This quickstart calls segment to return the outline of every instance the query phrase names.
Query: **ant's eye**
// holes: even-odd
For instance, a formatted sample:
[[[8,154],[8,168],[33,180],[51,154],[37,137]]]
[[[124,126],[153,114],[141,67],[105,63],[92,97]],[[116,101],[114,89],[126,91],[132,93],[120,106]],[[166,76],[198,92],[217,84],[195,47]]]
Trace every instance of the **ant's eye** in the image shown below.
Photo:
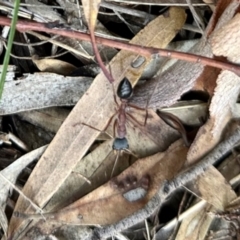
[[[117,91],[117,94],[119,98],[124,99],[129,99],[131,97],[133,90],[132,86],[130,82],[127,78],[124,78],[119,84]]]

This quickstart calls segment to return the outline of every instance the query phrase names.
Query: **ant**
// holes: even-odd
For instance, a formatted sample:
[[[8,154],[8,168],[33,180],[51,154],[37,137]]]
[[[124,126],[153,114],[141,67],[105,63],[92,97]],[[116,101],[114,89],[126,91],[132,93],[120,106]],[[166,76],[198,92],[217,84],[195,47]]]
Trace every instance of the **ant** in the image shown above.
[[[126,137],[127,132],[126,125],[127,118],[128,116],[128,120],[136,123],[139,125],[141,125],[131,114],[127,112],[127,108],[130,106],[137,109],[146,111],[146,109],[143,109],[136,106],[128,103],[128,102],[131,97],[133,93],[133,89],[131,84],[129,80],[125,77],[118,85],[117,94],[121,102],[120,106],[116,100],[116,96],[114,93],[114,100],[115,102],[118,107],[115,114],[110,118],[108,123],[106,127],[104,128],[106,129],[112,120],[113,117],[117,114],[118,114],[117,118],[115,120],[113,125],[114,135],[114,139],[112,147],[112,149],[118,153],[114,165],[111,176],[112,178],[113,173],[119,157],[119,153],[121,154],[123,151],[131,154],[135,156],[136,156],[134,153],[129,150],[129,146],[128,141]],[[146,115],[144,125],[146,124],[146,120],[147,114]],[[115,137],[115,136],[117,132],[117,137]]]
[[[128,102],[131,97],[133,93],[133,88],[129,80],[125,77],[119,84],[117,90],[117,95],[119,98],[121,103],[119,104],[117,101],[115,92],[113,84],[114,80],[112,74],[108,71],[103,62],[98,50],[95,36],[94,29],[92,26],[92,18],[89,23],[89,31],[92,45],[95,56],[98,63],[102,71],[108,80],[110,84],[112,84],[114,95],[114,100],[117,106],[116,112],[111,116],[107,124],[104,129],[99,132],[104,132],[112,121],[115,116],[117,115],[113,125],[113,129],[114,139],[112,149],[117,152],[117,156],[115,161],[111,175],[112,176],[119,157],[119,153],[125,152],[129,153],[134,156],[137,156],[129,150],[129,146],[128,141],[126,137],[127,131],[126,126],[127,116],[129,121],[137,123],[137,125],[143,125],[136,120],[131,114],[126,111],[129,106],[133,108],[146,111],[146,114],[144,122],[144,126],[146,125],[148,113],[146,108],[140,108],[136,106],[131,104]],[[99,130],[93,127],[83,123],[83,124],[92,128],[99,131]]]
[[[126,152],[136,157],[138,156],[130,150],[129,149],[129,145],[128,141],[126,137],[127,131],[126,125],[127,121],[128,120],[139,125],[143,125],[137,121],[131,114],[126,111],[129,106],[137,109],[147,111],[146,109],[140,108],[134,105],[130,104],[128,102],[131,97],[133,93],[133,88],[129,80],[125,77],[119,84],[117,90],[117,95],[120,100],[120,105],[117,101],[115,93],[114,94],[114,100],[117,106],[116,112],[112,115],[103,130],[100,130],[94,127],[87,124],[83,123],[82,124],[101,132],[105,132],[115,116],[117,117],[114,121],[113,126],[113,136],[114,140],[112,145],[112,149],[116,152],[117,152],[117,156],[115,161],[111,175],[112,178],[114,171],[114,170],[118,161],[119,155],[123,154],[122,153],[122,152]],[[146,115],[144,125],[146,124],[147,117],[147,113]]]

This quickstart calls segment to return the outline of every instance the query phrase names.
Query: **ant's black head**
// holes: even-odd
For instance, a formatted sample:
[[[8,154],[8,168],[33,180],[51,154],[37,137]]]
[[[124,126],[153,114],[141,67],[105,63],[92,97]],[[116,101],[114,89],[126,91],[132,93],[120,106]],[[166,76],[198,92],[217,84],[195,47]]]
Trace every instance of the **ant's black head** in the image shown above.
[[[115,138],[112,146],[113,150],[125,150],[129,148],[128,141],[126,138]]]
[[[117,91],[117,94],[119,98],[124,99],[129,99],[131,97],[133,90],[132,86],[129,80],[125,77],[119,84]]]

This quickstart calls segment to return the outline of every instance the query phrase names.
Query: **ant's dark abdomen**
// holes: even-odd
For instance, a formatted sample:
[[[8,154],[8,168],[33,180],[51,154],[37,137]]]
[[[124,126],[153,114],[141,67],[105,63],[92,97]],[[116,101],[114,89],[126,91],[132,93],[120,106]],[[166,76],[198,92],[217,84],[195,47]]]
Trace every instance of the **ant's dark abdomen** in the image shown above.
[[[117,91],[117,94],[120,99],[129,99],[131,96],[133,92],[133,89],[131,84],[129,80],[125,77],[119,84]]]

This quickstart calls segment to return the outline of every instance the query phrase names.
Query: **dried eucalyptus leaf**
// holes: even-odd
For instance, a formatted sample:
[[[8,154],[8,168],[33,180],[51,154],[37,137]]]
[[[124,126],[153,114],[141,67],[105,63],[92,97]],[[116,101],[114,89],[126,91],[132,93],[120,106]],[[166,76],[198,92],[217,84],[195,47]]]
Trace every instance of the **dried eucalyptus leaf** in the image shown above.
[[[76,104],[79,99],[87,90],[91,83],[91,79],[84,77],[64,77],[56,74],[50,73],[36,73],[34,74],[28,74],[23,81],[23,79],[15,81],[10,81],[5,83],[2,99],[0,105],[0,114],[4,115],[27,111],[55,106],[71,106]]]

